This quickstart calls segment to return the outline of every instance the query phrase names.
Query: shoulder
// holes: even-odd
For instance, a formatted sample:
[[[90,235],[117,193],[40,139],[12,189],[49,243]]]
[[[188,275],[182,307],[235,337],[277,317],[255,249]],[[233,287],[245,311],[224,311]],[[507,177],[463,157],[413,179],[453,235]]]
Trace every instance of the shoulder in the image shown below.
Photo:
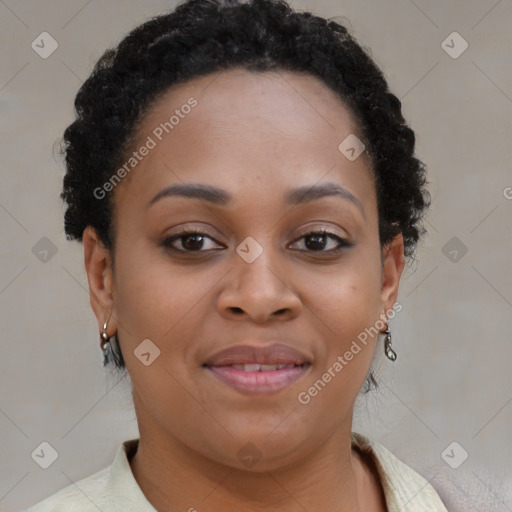
[[[129,462],[130,458],[136,450],[138,445],[138,439],[133,439],[124,442],[119,446],[113,463],[109,466],[60,490],[38,503],[29,508],[24,512],[99,512],[125,512],[129,510],[137,510],[137,512],[156,512],[143,494],[134,477]]]
[[[437,492],[427,480],[399,459],[381,444],[353,431],[352,436],[352,444],[360,451],[373,459],[382,484],[389,512],[448,512]]]
[[[111,467],[110,466],[67,486],[50,496],[36,504],[26,510],[26,512],[86,512],[91,511],[106,510],[108,495],[106,488]]]

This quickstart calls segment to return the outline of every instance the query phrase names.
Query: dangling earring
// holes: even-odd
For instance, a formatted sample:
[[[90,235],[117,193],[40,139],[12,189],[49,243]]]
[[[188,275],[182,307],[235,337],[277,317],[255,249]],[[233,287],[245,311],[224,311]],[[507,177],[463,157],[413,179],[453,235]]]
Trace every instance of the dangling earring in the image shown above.
[[[110,339],[107,334],[106,329],[107,331],[107,324],[108,320],[105,322],[103,326],[103,332],[101,333],[100,342],[101,348],[103,352],[104,356],[103,366],[107,365],[109,361],[109,357]]]
[[[106,367],[112,362],[115,367],[120,368],[124,368],[125,366],[124,360],[119,346],[119,342],[117,334],[117,330],[112,337],[108,337],[107,332],[107,326],[108,320],[103,324],[103,329],[100,335],[100,345],[104,355],[103,366]],[[113,342],[110,341],[113,337]]]
[[[386,322],[386,330],[384,333],[386,336],[384,343],[384,349],[386,357],[392,361],[394,361],[397,359],[397,355],[395,351],[393,350],[392,345],[391,333],[389,327],[389,326]]]
[[[101,342],[100,342],[102,350],[105,352],[108,350],[108,346],[110,342],[110,338],[108,336],[106,331],[107,327],[107,321],[106,321],[103,326],[103,331],[101,334]]]

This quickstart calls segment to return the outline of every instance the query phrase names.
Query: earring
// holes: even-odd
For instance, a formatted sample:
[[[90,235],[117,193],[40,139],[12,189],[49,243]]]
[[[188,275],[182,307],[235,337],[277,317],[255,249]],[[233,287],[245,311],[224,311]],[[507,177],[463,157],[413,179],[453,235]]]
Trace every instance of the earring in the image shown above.
[[[108,336],[106,331],[107,327],[107,321],[106,320],[103,326],[103,331],[101,334],[100,342],[101,348],[105,354],[107,353],[110,342],[110,338]]]
[[[384,343],[384,349],[386,357],[392,361],[394,361],[397,359],[397,355],[395,351],[393,350],[392,345],[391,333],[389,327],[389,326],[386,322],[386,330],[384,333],[386,336]]]

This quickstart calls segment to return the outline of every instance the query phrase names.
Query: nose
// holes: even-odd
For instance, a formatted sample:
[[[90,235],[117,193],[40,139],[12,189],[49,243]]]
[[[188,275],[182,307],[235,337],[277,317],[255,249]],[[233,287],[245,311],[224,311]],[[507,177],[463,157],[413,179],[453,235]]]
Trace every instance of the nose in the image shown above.
[[[242,260],[236,262],[232,271],[228,273],[224,282],[226,285],[218,297],[218,310],[223,317],[232,320],[249,320],[255,323],[264,323],[277,320],[289,320],[299,315],[302,307],[300,298],[290,287],[284,265],[271,268],[268,260],[262,255],[250,264]]]

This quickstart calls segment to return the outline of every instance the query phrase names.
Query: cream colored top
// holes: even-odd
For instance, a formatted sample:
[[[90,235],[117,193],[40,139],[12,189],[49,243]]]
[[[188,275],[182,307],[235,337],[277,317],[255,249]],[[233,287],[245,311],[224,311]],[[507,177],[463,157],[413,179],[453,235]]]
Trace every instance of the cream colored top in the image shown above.
[[[25,512],[109,512],[157,512],[144,495],[133,475],[129,461],[137,449],[138,439],[132,439],[122,443],[119,447],[113,463],[107,467],[58,491],[30,508]],[[369,455],[374,462],[383,487],[388,512],[447,512],[447,510],[436,492],[428,482],[411,468],[402,462],[383,446],[354,431],[352,435],[352,443],[359,451]]]

